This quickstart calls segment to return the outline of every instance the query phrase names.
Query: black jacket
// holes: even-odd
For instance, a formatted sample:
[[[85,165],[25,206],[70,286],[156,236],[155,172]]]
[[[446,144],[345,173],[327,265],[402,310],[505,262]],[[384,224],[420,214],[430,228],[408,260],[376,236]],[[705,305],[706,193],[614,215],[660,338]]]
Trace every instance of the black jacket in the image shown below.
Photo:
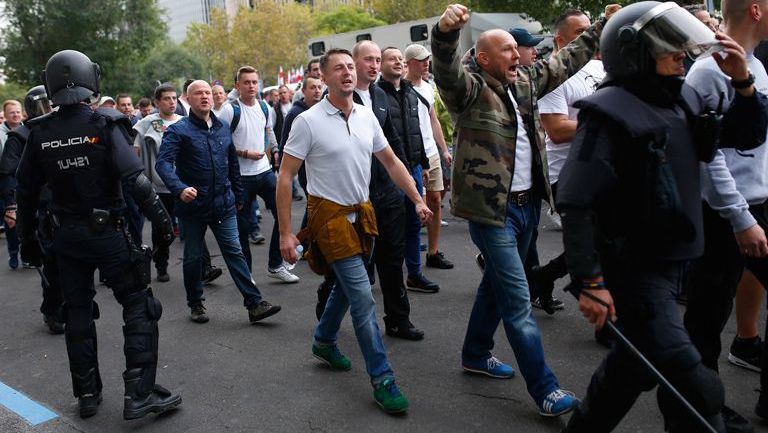
[[[403,147],[408,161],[406,165],[411,171],[420,164],[425,169],[429,169],[429,164],[420,130],[418,108],[419,100],[414,89],[409,81],[401,79],[400,84],[400,91],[396,90],[393,84],[384,80],[379,80],[377,84],[387,96],[390,116],[394,127],[403,143]]]
[[[572,276],[576,281],[598,275],[614,264],[623,263],[635,266],[694,259],[703,253],[704,245],[699,175],[700,160],[706,161],[711,153],[701,150],[708,147],[699,130],[695,119],[704,109],[703,101],[692,87],[669,79],[648,80],[643,83],[633,83],[618,87],[604,87],[591,96],[578,102],[579,126],[570,153],[560,176],[557,204],[562,213],[566,261]],[[754,148],[764,140],[768,123],[765,97],[757,93],[751,98],[737,97],[731,109],[725,114],[719,136],[719,145],[744,149]],[[733,140],[733,131],[740,131],[737,142]],[[714,145],[718,137],[710,137]]]
[[[408,160],[403,145],[390,114],[387,95],[376,83],[372,83],[369,88],[372,106],[370,107],[380,124],[392,150],[403,163],[408,168]],[[374,155],[372,161],[371,178],[369,188],[370,193],[370,198],[374,206],[378,207],[386,203],[402,203],[397,187],[395,186],[386,170]],[[355,103],[363,104],[362,99],[354,92],[353,97]]]

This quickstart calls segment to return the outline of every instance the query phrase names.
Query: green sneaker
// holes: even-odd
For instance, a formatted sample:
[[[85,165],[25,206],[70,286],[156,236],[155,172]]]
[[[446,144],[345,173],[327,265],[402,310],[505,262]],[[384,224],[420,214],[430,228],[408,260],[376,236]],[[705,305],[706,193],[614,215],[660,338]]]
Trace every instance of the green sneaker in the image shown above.
[[[312,352],[314,357],[322,361],[328,365],[334,370],[343,371],[349,371],[351,368],[351,361],[340,352],[337,345],[333,344],[333,345],[320,346],[314,345],[312,347]]]
[[[408,401],[399,390],[393,378],[388,378],[374,387],[374,399],[379,406],[387,413],[392,414],[401,413],[406,411],[409,405]]]

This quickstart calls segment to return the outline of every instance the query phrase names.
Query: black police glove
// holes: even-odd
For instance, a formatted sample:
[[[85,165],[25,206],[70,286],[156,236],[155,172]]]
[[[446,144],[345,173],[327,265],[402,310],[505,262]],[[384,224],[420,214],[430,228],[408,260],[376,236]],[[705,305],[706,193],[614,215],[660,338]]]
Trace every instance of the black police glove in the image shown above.
[[[161,247],[169,247],[173,242],[175,238],[175,235],[173,234],[172,227],[170,231],[161,230],[164,228],[160,228],[160,232],[159,241]]]
[[[34,267],[38,267],[42,266],[42,252],[38,240],[34,237],[29,237],[22,240],[21,244],[20,253],[22,262]]]

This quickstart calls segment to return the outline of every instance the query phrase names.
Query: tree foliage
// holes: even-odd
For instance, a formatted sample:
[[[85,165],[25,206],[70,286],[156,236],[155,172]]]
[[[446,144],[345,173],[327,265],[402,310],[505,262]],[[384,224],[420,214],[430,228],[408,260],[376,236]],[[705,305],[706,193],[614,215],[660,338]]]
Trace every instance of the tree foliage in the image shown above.
[[[275,83],[279,66],[287,67],[306,63],[306,42],[313,34],[313,24],[312,13],[309,7],[295,3],[279,4],[271,0],[256,0],[253,8],[240,8],[229,29],[224,11],[216,9],[211,12],[210,24],[194,24],[189,28],[184,46],[206,59],[211,78],[221,80],[225,86],[233,86],[235,72],[240,66],[249,65],[256,67],[261,71],[261,78],[267,83]]]
[[[583,11],[593,18],[598,17],[604,10],[606,5],[610,3],[615,3],[623,5],[637,2],[637,0],[561,0],[556,2],[552,1],[512,0],[473,0],[472,9],[481,12],[524,12],[541,22],[545,27],[549,27],[556,18],[564,11],[571,8],[578,9]]]
[[[149,55],[138,69],[138,75],[141,79],[137,89],[142,96],[152,96],[155,88],[158,84],[167,82],[174,83],[180,90],[184,81],[189,78],[208,79],[203,60],[185,48],[170,42],[155,50]]]
[[[449,2],[442,0],[371,0],[371,5],[375,17],[389,23],[395,23],[414,20],[436,16],[442,14]],[[531,3],[538,3],[538,1],[531,1]],[[485,0],[481,1],[485,4]]]
[[[315,20],[317,35],[342,33],[355,30],[384,25],[388,23],[384,21],[376,18],[365,10],[352,6],[341,6],[327,12],[320,12]]]
[[[0,42],[0,56],[6,60],[3,70],[10,80],[30,87],[42,83],[41,73],[48,58],[53,54],[64,49],[72,49],[82,51],[102,67],[102,89],[105,94],[134,89],[137,81],[136,66],[166,34],[166,27],[154,0],[102,0],[97,4],[88,0],[6,0],[4,13],[8,24],[3,30]]]

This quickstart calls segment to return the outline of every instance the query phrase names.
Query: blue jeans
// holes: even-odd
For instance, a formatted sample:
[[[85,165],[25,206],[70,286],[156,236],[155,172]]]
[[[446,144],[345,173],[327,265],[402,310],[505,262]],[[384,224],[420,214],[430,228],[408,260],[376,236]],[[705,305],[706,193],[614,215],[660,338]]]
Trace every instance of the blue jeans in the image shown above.
[[[275,269],[281,266],[283,262],[280,251],[279,238],[279,229],[275,198],[276,184],[276,177],[271,170],[254,176],[241,176],[244,198],[244,205],[237,215],[237,221],[240,244],[249,269],[252,269],[252,259],[248,237],[253,228],[250,219],[252,215],[250,204],[257,201],[257,196],[261,197],[264,201],[266,206],[272,213],[274,219],[274,223],[269,246],[268,268]]]
[[[389,364],[375,315],[375,303],[369,278],[361,256],[357,255],[337,261],[331,264],[336,278],[336,283],[329,297],[323,314],[316,328],[314,336],[315,344],[335,344],[339,328],[348,308],[350,309],[352,321],[355,333],[366,364],[366,369],[374,385],[378,384],[385,379],[395,377]]]
[[[526,257],[534,226],[538,221],[539,207],[530,203],[521,207],[508,202],[505,227],[498,227],[470,222],[469,229],[472,240],[483,254],[486,265],[471,314],[462,352],[462,360],[482,361],[489,358],[494,344],[493,337],[500,321],[503,321],[505,332],[516,357],[519,369],[526,382],[528,391],[538,405],[551,392],[559,388],[557,380],[545,362],[540,333],[532,314],[528,286],[521,257]]]
[[[421,222],[415,210],[415,206],[406,195],[404,198],[406,211],[406,236],[405,261],[408,272],[408,275],[419,275],[421,272],[421,263],[420,238]],[[419,194],[423,194],[423,168],[419,165],[411,170],[412,176],[416,183]]]
[[[187,217],[180,217],[186,235],[183,254],[183,272],[188,306],[199,304],[204,300],[202,282],[202,259],[206,227],[210,227],[218,243],[224,260],[236,286],[243,296],[245,308],[250,308],[258,304],[263,299],[260,292],[252,278],[244,256],[241,249],[237,229],[236,216],[232,212],[219,222],[207,222]]]

